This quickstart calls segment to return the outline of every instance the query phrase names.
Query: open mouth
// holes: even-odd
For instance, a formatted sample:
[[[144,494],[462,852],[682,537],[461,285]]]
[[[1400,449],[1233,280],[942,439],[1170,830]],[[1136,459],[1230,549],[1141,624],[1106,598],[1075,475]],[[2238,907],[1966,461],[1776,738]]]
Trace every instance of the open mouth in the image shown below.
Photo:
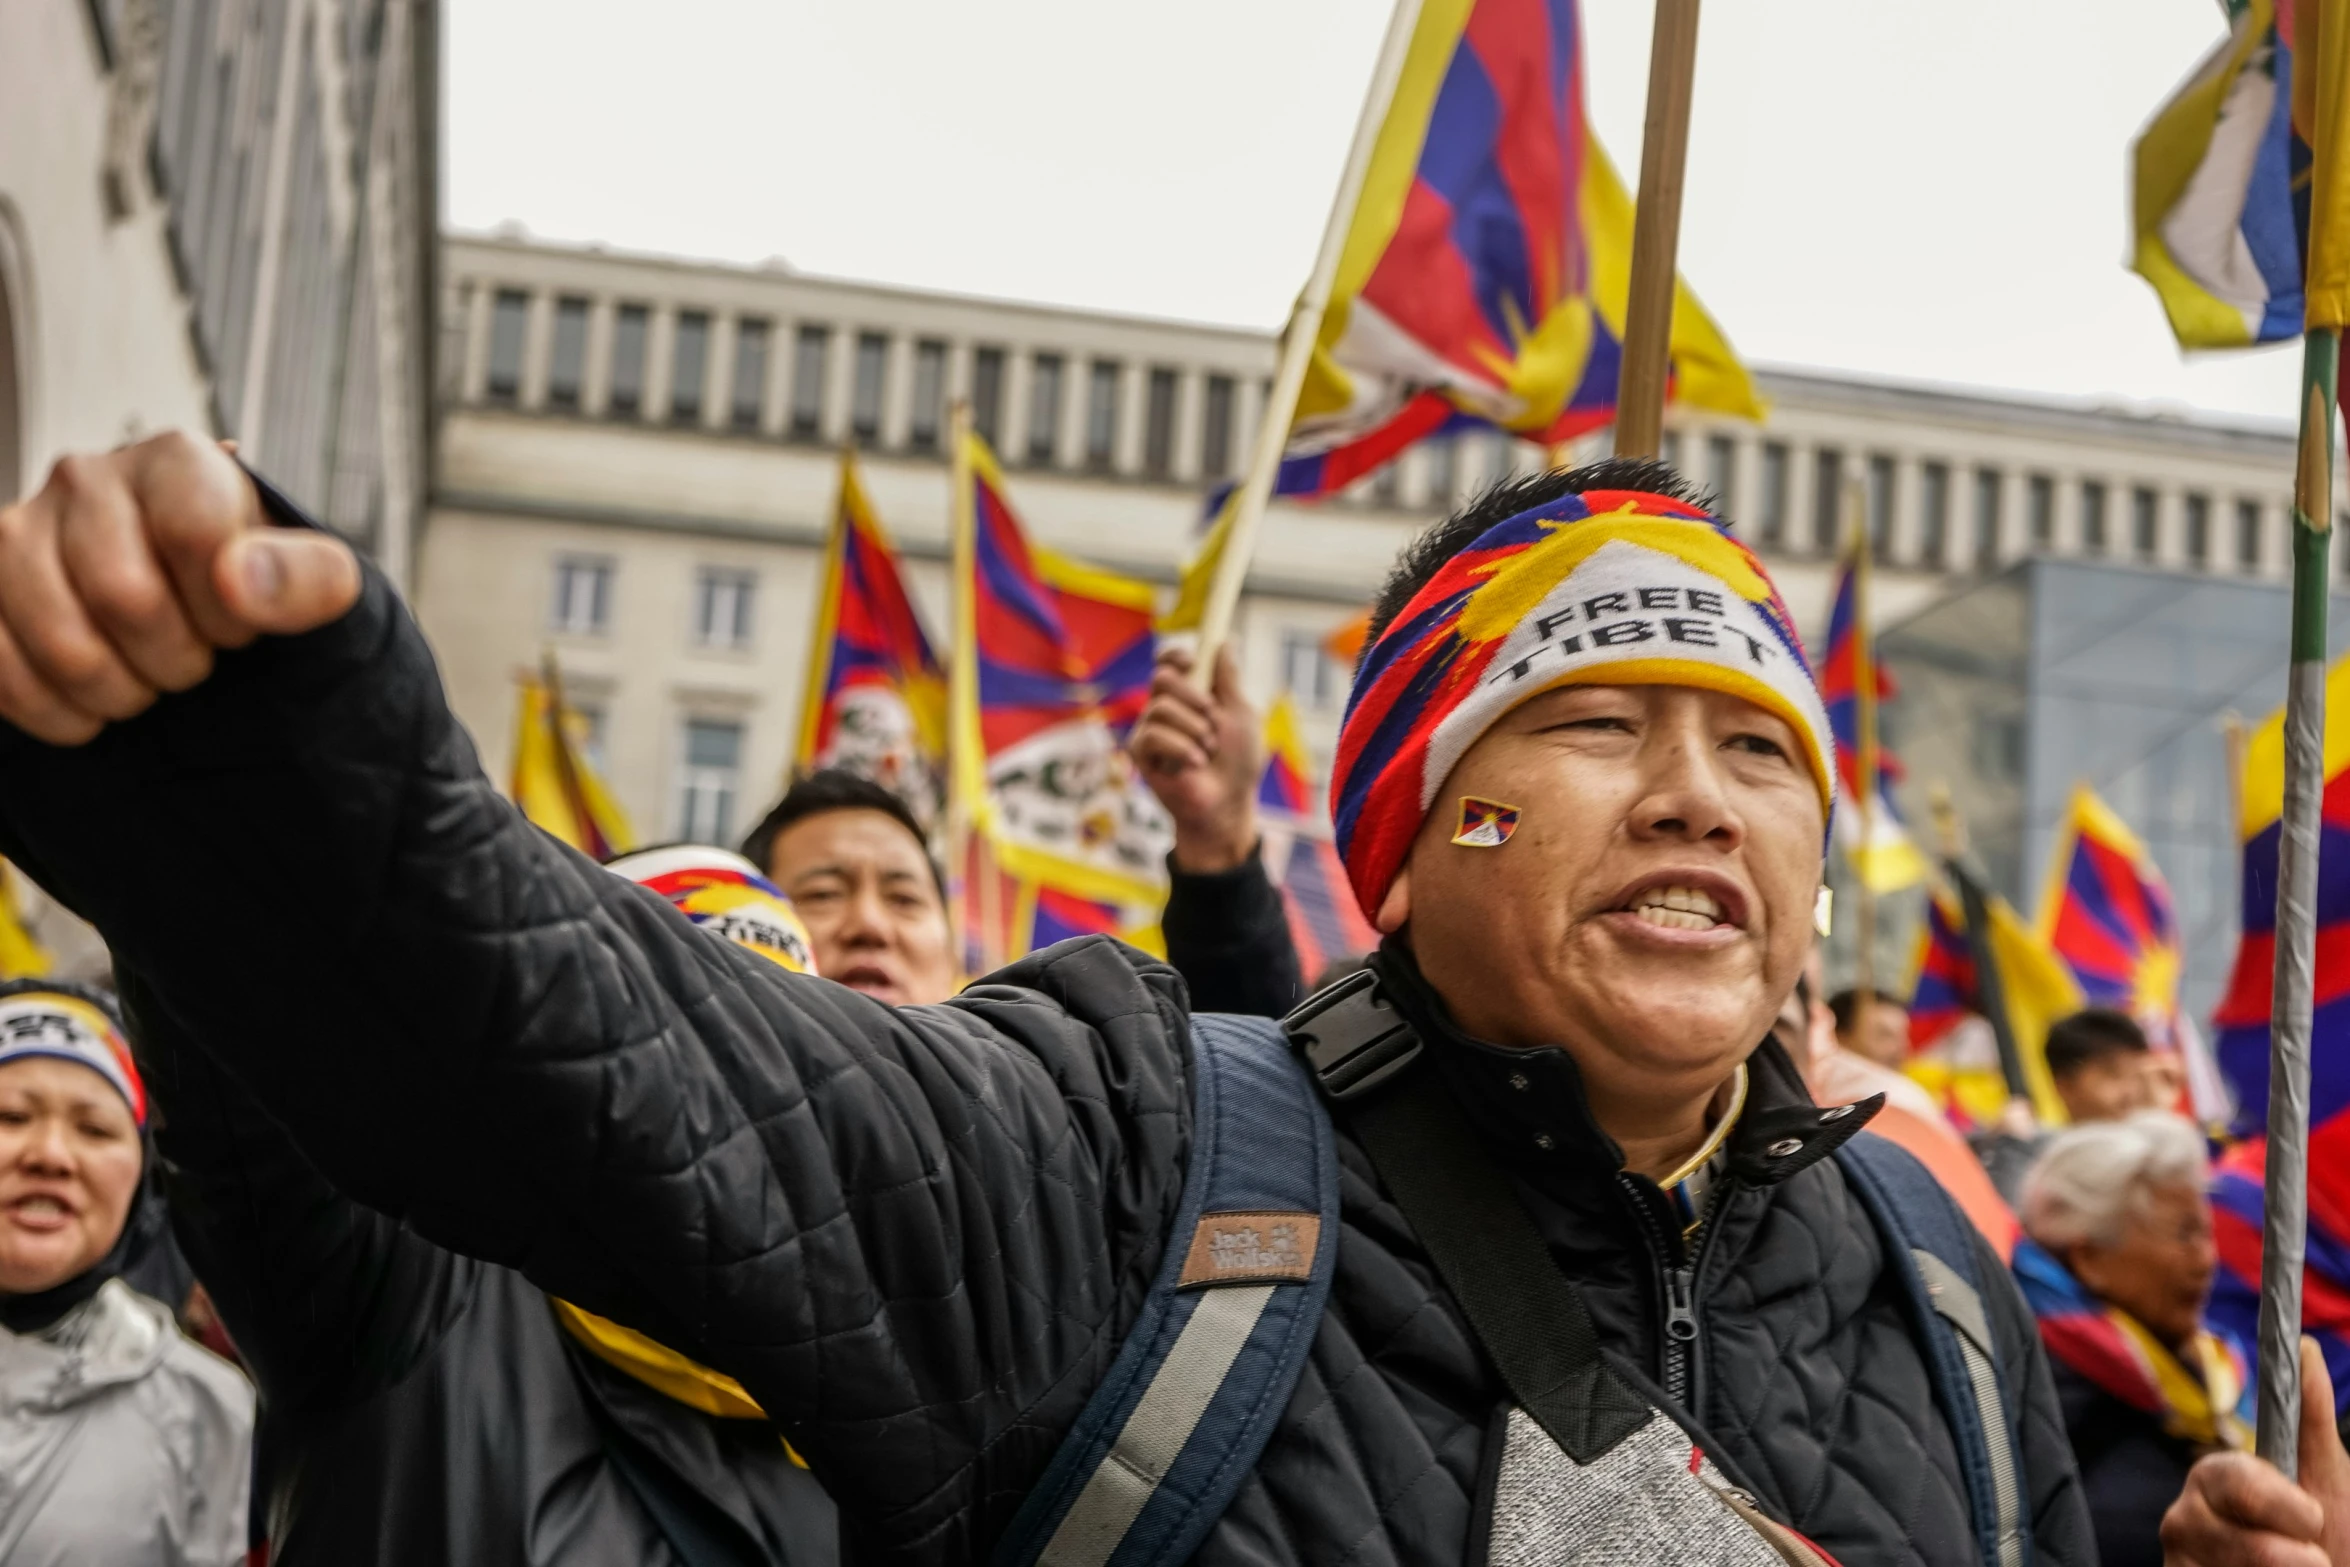
[[[56,1227],[71,1219],[74,1211],[71,1205],[59,1197],[42,1192],[24,1196],[8,1204],[8,1211],[12,1217],[32,1228],[39,1229]]]
[[[1644,923],[1668,929],[1699,931],[1716,929],[1730,922],[1729,913],[1715,896],[1701,888],[1684,885],[1665,885],[1644,889],[1634,894],[1623,908]]]

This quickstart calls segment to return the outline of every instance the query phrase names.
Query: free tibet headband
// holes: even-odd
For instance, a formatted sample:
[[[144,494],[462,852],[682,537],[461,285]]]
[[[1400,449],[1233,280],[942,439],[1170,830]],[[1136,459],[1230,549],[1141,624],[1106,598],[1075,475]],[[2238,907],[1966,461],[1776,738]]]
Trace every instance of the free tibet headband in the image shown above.
[[[1794,624],[1762,564],[1718,519],[1694,505],[1643,491],[1599,490],[1560,497],[1500,522],[1451,559],[1416,593],[1362,657],[1341,730],[1330,786],[1336,845],[1364,915],[1374,918],[1452,767],[1488,727],[1531,696],[1567,684],[1678,685],[1718,690],[1743,698],[1783,719],[1800,734],[1825,815],[1834,804],[1835,752],[1828,717]]]

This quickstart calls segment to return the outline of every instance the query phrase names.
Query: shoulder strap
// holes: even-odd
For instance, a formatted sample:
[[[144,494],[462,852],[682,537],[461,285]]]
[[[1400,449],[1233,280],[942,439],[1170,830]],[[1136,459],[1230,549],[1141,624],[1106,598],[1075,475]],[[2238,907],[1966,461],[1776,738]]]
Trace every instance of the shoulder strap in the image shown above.
[[[1166,1258],[1118,1357],[1016,1516],[994,1556],[996,1567],[1167,1567],[1192,1555],[1254,1467],[1302,1371],[1323,1314],[1338,1245],[1338,1178],[1333,1131],[1312,1084],[1278,1025],[1269,1019],[1203,1014],[1192,1017],[1195,1113],[1186,1179]]]
[[[1948,1417],[1963,1469],[1981,1558],[1987,1567],[2028,1567],[2031,1541],[2023,1519],[2019,1433],[2000,1373],[1998,1353],[1981,1297],[1975,1230],[1955,1201],[1915,1157],[1885,1138],[1863,1131],[1838,1148],[1835,1159],[1886,1244],[1887,1259],[1905,1288],[1921,1337],[1931,1381]]]

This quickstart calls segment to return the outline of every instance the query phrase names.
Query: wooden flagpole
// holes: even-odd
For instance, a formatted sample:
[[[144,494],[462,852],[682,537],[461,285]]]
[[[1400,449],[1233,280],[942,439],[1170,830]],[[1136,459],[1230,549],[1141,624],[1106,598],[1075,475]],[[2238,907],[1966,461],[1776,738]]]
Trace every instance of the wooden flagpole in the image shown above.
[[[1669,355],[1689,121],[1693,94],[1699,0],[1656,0],[1642,158],[1615,424],[1614,453],[1620,457],[1652,458],[1658,454],[1669,375]]]
[[[1346,235],[1417,26],[1423,0],[1396,0],[1314,264],[1285,330],[1277,373],[1261,416],[1249,466],[1234,504],[1236,508],[1204,609],[1194,667],[1211,679],[1216,655],[1229,636],[1237,603],[1254,551],[1262,517],[1271,497],[1304,379],[1322,327]]]
[[[955,940],[967,952],[972,933],[965,928],[971,898],[984,895],[986,888],[975,886],[969,851],[977,802],[970,798],[967,771],[984,780],[984,759],[966,755],[976,737],[966,734],[966,715],[977,712],[976,626],[972,624],[976,541],[974,474],[969,449],[973,426],[968,401],[957,397],[950,406],[950,638],[948,664],[949,699],[946,744],[947,778],[946,832],[951,883],[961,894],[950,899],[950,926]],[[993,953],[985,953],[981,970],[988,968]]]

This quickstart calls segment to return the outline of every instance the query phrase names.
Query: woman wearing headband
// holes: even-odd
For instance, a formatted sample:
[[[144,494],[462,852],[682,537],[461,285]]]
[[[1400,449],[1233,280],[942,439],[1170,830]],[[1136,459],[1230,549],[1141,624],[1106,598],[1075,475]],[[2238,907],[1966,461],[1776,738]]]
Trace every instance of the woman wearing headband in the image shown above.
[[[239,1372],[181,1335],[167,1306],[132,1290],[120,1277],[133,1257],[157,1243],[162,1210],[147,1191],[153,1172],[144,1090],[108,1002],[95,993],[53,982],[0,983],[0,1458],[0,1560],[21,1567],[226,1567],[245,1561],[253,1394]]]

